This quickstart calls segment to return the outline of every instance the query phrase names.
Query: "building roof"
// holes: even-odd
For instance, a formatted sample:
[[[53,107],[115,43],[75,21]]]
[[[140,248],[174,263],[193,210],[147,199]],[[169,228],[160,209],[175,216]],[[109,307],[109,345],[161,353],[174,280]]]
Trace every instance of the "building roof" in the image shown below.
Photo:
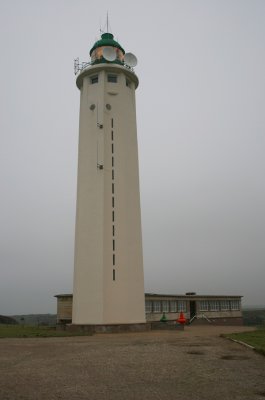
[[[194,298],[241,298],[244,296],[238,295],[212,295],[194,294],[161,294],[149,293],[145,293],[145,296],[150,297],[174,297],[189,298],[187,299]]]
[[[145,293],[145,296],[148,297],[174,297],[191,299],[192,298],[206,298],[210,299],[217,298],[241,298],[244,296],[238,295],[208,295],[188,294],[165,294],[149,293]],[[73,294],[59,294],[57,295],[53,296],[58,298],[62,297],[73,297]]]
[[[101,35],[101,39],[96,42],[95,43],[91,49],[90,52],[90,57],[92,53],[96,48],[104,46],[109,46],[119,48],[125,55],[125,51],[118,42],[113,39],[113,34],[109,33],[104,33]]]

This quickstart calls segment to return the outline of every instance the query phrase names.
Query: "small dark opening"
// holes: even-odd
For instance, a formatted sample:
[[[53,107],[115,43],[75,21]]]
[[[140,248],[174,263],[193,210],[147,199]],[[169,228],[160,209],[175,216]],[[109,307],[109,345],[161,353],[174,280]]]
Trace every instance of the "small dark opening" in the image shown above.
[[[196,301],[190,301],[190,318],[193,318],[196,314]]]
[[[116,277],[115,276],[115,269],[113,269],[113,280],[114,282]]]
[[[115,83],[117,83],[117,77],[118,76],[109,74],[108,77],[108,82]]]
[[[91,80],[91,84],[93,84],[98,83],[98,76],[95,76],[91,77],[90,82]]]

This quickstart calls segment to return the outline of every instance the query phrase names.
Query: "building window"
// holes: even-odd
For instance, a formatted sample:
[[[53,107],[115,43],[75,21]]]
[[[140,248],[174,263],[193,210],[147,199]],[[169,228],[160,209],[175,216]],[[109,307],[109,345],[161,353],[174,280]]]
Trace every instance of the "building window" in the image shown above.
[[[230,302],[231,308],[231,310],[240,310],[240,302],[237,300],[233,300]]]
[[[112,212],[112,219],[113,223],[115,219],[115,214],[113,210]]]
[[[114,197],[112,197],[112,206],[114,209]]]
[[[114,180],[114,170],[112,170],[112,180]]]
[[[169,312],[169,301],[162,301],[162,312]]]
[[[154,301],[153,304],[153,312],[156,313],[160,313],[161,311],[161,302],[159,301]]]
[[[170,301],[170,312],[177,312],[177,302],[175,301]]]
[[[186,305],[186,301],[178,301],[178,312],[186,312],[186,307],[187,309]]]
[[[108,74],[107,78],[108,82],[115,83],[117,83],[117,75]]]
[[[112,233],[114,237],[115,235],[115,226],[113,224],[112,229]]]
[[[200,301],[199,305],[200,303],[200,311],[208,311],[208,307],[209,309],[208,305],[208,301]]]
[[[116,277],[115,274],[115,269],[113,269],[113,280],[114,282]]]
[[[151,313],[152,311],[152,301],[146,300],[145,303],[145,312],[147,313]]]
[[[113,254],[113,265],[115,265],[115,254]]]
[[[131,83],[129,79],[126,78],[126,86],[130,88],[131,87]]]
[[[113,129],[111,132],[111,139],[113,142],[114,138]]]
[[[230,310],[230,302],[227,300],[223,300],[220,302],[220,306],[221,310]]]
[[[111,122],[111,126],[113,129],[114,125],[114,121],[112,117]]]
[[[219,301],[210,301],[209,303],[209,307],[210,311],[219,311],[220,308]]]
[[[114,195],[114,183],[112,183],[112,192]]]
[[[114,152],[114,144],[112,143],[111,147],[112,145],[112,155]]]
[[[112,167],[114,167],[114,157],[112,157]]]
[[[98,83],[98,75],[91,77],[90,80],[91,84],[95,84]]]

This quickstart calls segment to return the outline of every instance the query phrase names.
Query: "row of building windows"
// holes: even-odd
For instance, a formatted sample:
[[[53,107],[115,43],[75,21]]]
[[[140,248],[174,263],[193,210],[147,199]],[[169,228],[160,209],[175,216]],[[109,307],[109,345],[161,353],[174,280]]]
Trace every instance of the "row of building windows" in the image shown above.
[[[145,309],[146,313],[179,312],[187,312],[187,301],[183,300],[161,300],[163,301],[157,300],[145,300]],[[198,311],[204,312],[202,311],[221,311],[240,310],[240,300],[215,300],[207,301],[209,300],[198,301],[199,309]]]
[[[112,83],[117,83],[118,81],[118,76],[113,74],[107,74],[107,82]],[[98,75],[95,75],[90,78],[90,82],[91,84],[95,84],[99,82],[99,78]],[[131,87],[131,83],[129,79],[127,77],[126,80],[126,85],[127,87]]]
[[[205,300],[199,302],[200,310],[201,311],[225,311],[236,310],[240,310],[240,301],[238,300],[219,300],[209,301]]]
[[[145,303],[145,309],[146,313],[151,313],[172,312],[186,312],[187,310],[187,305],[186,301],[178,300],[180,301],[174,301],[176,300],[171,301],[163,300],[164,301],[154,300],[146,300]]]

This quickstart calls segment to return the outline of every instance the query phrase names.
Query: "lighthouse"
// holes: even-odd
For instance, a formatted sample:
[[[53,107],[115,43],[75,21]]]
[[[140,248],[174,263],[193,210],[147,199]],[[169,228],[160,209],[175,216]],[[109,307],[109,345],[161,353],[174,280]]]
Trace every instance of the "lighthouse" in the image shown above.
[[[93,46],[90,51],[90,62],[80,64],[77,60],[75,64],[77,76],[76,82],[80,95],[79,143],[75,243],[75,256],[72,323],[85,325],[134,324],[145,322],[143,263],[141,225],[137,134],[136,121],[135,92],[139,82],[134,70],[138,59],[131,53],[127,53],[109,32],[102,34],[100,39]]]

